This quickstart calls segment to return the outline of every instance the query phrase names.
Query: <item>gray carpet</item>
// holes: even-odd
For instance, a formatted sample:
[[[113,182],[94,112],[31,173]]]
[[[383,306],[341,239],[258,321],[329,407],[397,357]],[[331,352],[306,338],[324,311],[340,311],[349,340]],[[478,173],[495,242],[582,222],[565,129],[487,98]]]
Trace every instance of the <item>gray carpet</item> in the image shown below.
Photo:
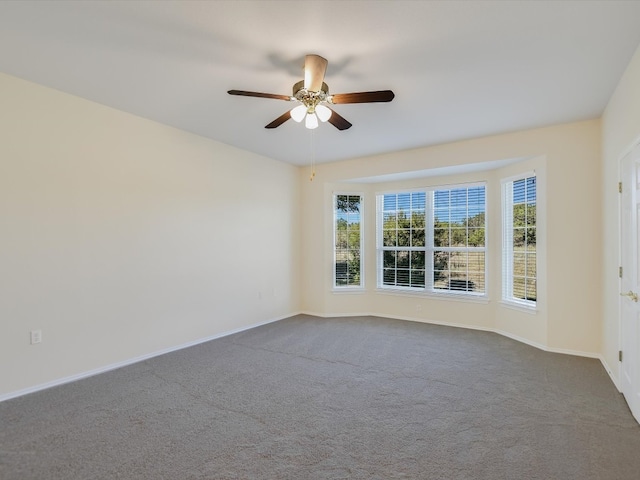
[[[13,479],[461,479],[640,479],[640,429],[598,360],[547,353],[491,333],[370,317],[327,319],[298,316],[83,380],[0,403],[0,479]]]

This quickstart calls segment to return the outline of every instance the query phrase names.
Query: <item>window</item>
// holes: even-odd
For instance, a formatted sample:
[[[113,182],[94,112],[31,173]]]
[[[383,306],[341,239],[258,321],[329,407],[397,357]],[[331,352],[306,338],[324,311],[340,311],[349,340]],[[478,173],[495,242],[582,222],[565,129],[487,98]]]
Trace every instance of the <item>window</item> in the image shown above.
[[[431,250],[433,259],[433,289],[443,291],[459,291],[485,293],[485,214],[486,206],[484,185],[470,188],[458,188],[447,190],[437,190],[433,192],[434,203],[433,210],[433,246]]]
[[[536,182],[536,175],[529,175],[503,181],[503,300],[532,307],[536,305],[537,297],[537,262],[536,245],[537,241]]]
[[[334,287],[363,287],[363,281],[361,260],[362,246],[362,196],[349,194],[336,194],[334,198]]]
[[[407,289],[437,293],[466,293],[485,295],[485,220],[486,202],[484,184],[475,186],[423,191],[384,194],[378,196],[378,288]]]
[[[390,194],[382,196],[382,247],[381,251],[382,259],[382,285],[415,288],[425,288],[425,192],[416,192],[414,193]]]

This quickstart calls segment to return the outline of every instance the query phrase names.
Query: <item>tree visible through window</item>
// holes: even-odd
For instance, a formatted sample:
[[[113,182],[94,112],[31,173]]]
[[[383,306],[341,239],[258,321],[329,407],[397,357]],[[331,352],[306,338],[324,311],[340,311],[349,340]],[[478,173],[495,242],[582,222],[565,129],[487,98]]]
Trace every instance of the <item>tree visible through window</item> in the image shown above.
[[[485,293],[485,186],[446,190],[437,190],[433,192],[434,200],[434,238],[432,254],[433,258],[433,288],[438,290],[461,291]]]
[[[537,205],[536,176],[529,176],[503,183],[503,300],[534,304],[537,300]]]
[[[425,192],[416,192],[414,193],[391,194],[383,196],[382,217],[382,284],[387,286],[418,287],[424,288],[425,284]]]
[[[485,294],[485,214],[486,208],[485,185],[413,192],[385,194],[378,197],[378,285],[382,288],[400,288],[419,289],[434,292],[464,292],[478,294]]]
[[[361,249],[361,231],[362,197],[358,195],[345,195],[335,195],[334,202],[334,287],[345,287],[362,286]]]

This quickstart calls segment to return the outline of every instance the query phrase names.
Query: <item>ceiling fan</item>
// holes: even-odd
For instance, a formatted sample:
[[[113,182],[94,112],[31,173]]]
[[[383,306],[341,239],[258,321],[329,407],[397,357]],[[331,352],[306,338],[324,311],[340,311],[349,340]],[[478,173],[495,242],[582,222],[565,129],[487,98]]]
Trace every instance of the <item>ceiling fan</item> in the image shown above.
[[[294,83],[292,96],[238,90],[229,90],[228,94],[235,95],[275,99],[295,102],[299,104],[264,127],[270,129],[276,128],[291,118],[298,123],[304,119],[306,128],[315,129],[319,125],[318,120],[330,123],[340,130],[346,130],[353,125],[336,112],[326,105],[357,103],[390,102],[396,95],[390,90],[334,94],[329,94],[329,89],[324,79],[328,61],[319,55],[311,54],[305,56],[304,73],[304,80]]]

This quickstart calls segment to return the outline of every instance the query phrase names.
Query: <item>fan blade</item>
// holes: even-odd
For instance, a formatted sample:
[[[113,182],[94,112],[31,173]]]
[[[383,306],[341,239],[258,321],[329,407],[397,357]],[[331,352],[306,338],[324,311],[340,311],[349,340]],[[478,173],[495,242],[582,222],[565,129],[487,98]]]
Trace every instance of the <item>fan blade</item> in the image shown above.
[[[381,91],[361,92],[354,93],[336,94],[331,96],[331,103],[336,104],[362,103],[383,102],[390,102],[395,96],[391,90],[385,90]]]
[[[336,112],[331,109],[332,113],[328,121],[330,123],[340,130],[345,130],[351,127],[353,125],[345,119]]]
[[[265,128],[270,129],[276,128],[291,118],[290,111],[286,111],[286,112],[276,119],[267,125],[266,124]]]
[[[304,86],[308,91],[315,92],[319,92],[322,88],[323,83],[328,61],[324,58],[318,55],[306,55],[304,69]]]
[[[291,97],[286,95],[282,95],[265,93],[246,91],[238,90],[228,90],[228,94],[234,95],[256,97],[274,99],[284,100],[291,101]]]

